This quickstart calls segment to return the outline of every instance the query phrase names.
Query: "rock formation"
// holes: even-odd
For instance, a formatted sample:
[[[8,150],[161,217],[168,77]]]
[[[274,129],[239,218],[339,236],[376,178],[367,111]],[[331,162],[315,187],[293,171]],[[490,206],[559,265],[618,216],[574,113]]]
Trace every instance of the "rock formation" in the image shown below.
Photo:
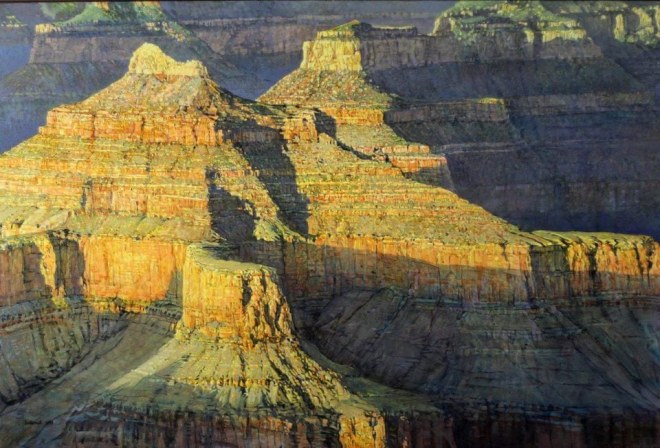
[[[421,29],[431,31],[436,14],[449,6],[444,2],[406,2],[366,3],[358,1],[344,1],[340,3],[307,1],[262,1],[258,3],[234,3],[220,2],[191,5],[185,2],[170,2],[163,5],[164,9],[225,59],[262,79],[269,87],[298,66],[302,57],[302,45],[304,41],[312,39],[316,32],[336,26],[356,18],[385,25],[392,25],[413,23]]]
[[[132,56],[125,76],[84,101],[54,108],[37,134],[0,157],[0,318],[9,323],[0,335],[0,348],[17,340],[19,359],[7,357],[0,368],[17,374],[0,376],[2,442],[10,445],[137,446],[444,446],[508,444],[518,446],[565,441],[578,446],[615,446],[620,439],[643,445],[657,437],[657,358],[654,351],[657,310],[654,298],[660,294],[660,246],[651,237],[595,233],[525,232],[443,188],[407,179],[394,161],[367,155],[383,132],[391,139],[394,131],[378,121],[390,108],[373,108],[363,149],[341,142],[342,126],[364,126],[360,107],[337,111],[265,104],[242,99],[219,87],[200,61],[177,62],[152,44],[143,44]],[[380,150],[388,158],[416,153],[429,155],[428,147],[402,143]],[[351,23],[348,34],[344,65],[355,65]],[[573,384],[594,385],[578,407]],[[24,367],[23,354],[37,353],[43,364]],[[40,340],[42,325],[58,337]],[[354,86],[369,85],[358,70]],[[605,435],[595,435],[603,425],[613,428]],[[511,391],[519,384],[530,396]],[[398,102],[391,94],[382,94],[384,101]],[[323,353],[300,336],[317,342]]]
[[[658,235],[660,225],[651,210],[657,209],[658,167],[652,155],[660,137],[653,64],[657,39],[653,34],[654,6],[611,5],[611,12],[600,14],[599,6],[570,2],[460,2],[439,16],[432,35],[424,35],[411,28],[379,28],[355,21],[318,34],[315,40],[305,43],[303,63],[260,98],[263,102],[321,108],[335,124],[337,141],[362,153],[392,162],[411,178],[453,189],[460,195],[525,228],[539,228],[620,231]],[[608,38],[608,20],[629,23],[628,37]],[[360,137],[371,135],[371,148]]]
[[[0,81],[0,95],[3,105],[0,109],[2,138],[0,142],[0,151],[6,150],[35,133],[38,127],[44,123],[46,112],[54,106],[80,100],[116,81],[124,73],[133,51],[145,41],[157,44],[180,59],[202,59],[212,74],[226,86],[244,96],[255,96],[266,87],[255,77],[221,58],[202,41],[189,31],[164,14],[157,2],[89,2],[79,14],[64,21],[36,25],[29,63]]]
[[[210,45],[213,50],[229,58],[246,63],[240,56],[248,56],[254,60],[262,60],[258,64],[280,72],[283,68],[272,63],[289,61],[296,63],[288,69],[293,69],[300,61],[302,43],[306,40],[311,39],[317,31],[333,27],[355,18],[366,20],[385,25],[394,25],[398,23],[412,23],[425,30],[431,31],[435,17],[448,5],[423,2],[388,2],[376,6],[358,1],[346,1],[339,4],[304,1],[262,1],[258,5],[237,3],[209,3],[192,7],[185,3],[166,3],[164,9],[185,26]]]
[[[431,5],[420,2],[395,3],[377,8],[359,2],[343,3],[341,7],[312,3],[283,1],[275,3],[263,2],[249,5],[218,3],[182,3],[134,2],[43,3],[39,5],[6,5],[0,12],[14,18],[5,20],[7,26],[0,25],[0,41],[11,41],[0,54],[7,59],[0,67],[0,77],[17,71],[0,83],[0,96],[6,106],[0,109],[6,128],[1,128],[0,151],[8,149],[33,134],[44,121],[46,112],[54,106],[83,99],[119,78],[123,73],[132,52],[144,41],[155,43],[180,59],[196,58],[203,61],[221,85],[244,97],[255,98],[300,63],[302,41],[312,37],[316,31],[340,24],[356,16],[386,24],[412,21],[430,31],[434,18],[446,5]],[[18,22],[16,16],[29,26],[14,27]],[[20,44],[14,43],[20,33]]]
[[[603,53],[615,61],[641,82],[658,93],[658,64],[660,64],[660,52],[658,48],[658,7],[657,3],[637,2],[620,2],[615,2],[584,4],[576,2],[543,2],[547,8],[557,13],[574,18],[582,24],[596,44],[602,49]]]

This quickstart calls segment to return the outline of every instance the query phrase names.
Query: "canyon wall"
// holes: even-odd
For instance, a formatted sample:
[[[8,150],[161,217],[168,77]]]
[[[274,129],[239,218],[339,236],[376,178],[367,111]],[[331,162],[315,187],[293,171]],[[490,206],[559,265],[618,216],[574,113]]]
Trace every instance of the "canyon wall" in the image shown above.
[[[486,445],[509,440],[513,446],[530,446],[538,442],[614,446],[622,439],[643,444],[657,433],[653,412],[656,408],[655,300],[660,293],[659,246],[651,237],[600,233],[523,231],[446,189],[406,178],[417,175],[414,165],[428,156],[439,172],[452,169],[452,159],[432,153],[437,148],[397,135],[407,129],[434,129],[424,119],[446,125],[464,110],[455,135],[497,130],[490,149],[510,137],[520,116],[539,117],[571,111],[605,113],[627,101],[631,108],[645,109],[644,98],[591,97],[578,107],[569,97],[468,100],[405,108],[398,98],[373,88],[362,72],[348,69],[355,84],[373,89],[362,94],[384,101],[361,109],[356,100],[340,123],[328,111],[292,106],[276,106],[240,99],[216,85],[201,62],[177,62],[147,43],[132,55],[128,74],[83,102],[55,108],[40,133],[0,157],[0,271],[12,284],[0,283],[5,322],[32,322],[32,306],[47,309],[57,322],[52,331],[77,331],[78,317],[89,329],[108,318],[107,332],[82,331],[83,337],[54,337],[65,353],[41,343],[25,344],[25,353],[45,351],[44,362],[55,367],[45,376],[41,364],[22,373],[26,387],[8,384],[0,431],[8,444],[59,442],[75,446],[205,444],[284,446],[429,446]],[[154,141],[143,125],[163,123],[164,117],[177,125],[175,131]],[[598,439],[596,429],[618,419],[622,424]],[[38,338],[38,323],[15,338]],[[321,349],[298,339],[299,333],[314,339]]]
[[[416,163],[432,149],[400,141],[387,147],[369,140],[397,139],[384,128],[353,143],[360,154],[378,153],[395,166],[355,156],[324,130],[348,141],[345,124],[329,132],[327,114],[254,106],[217,89],[200,63],[177,63],[152,45],[145,45],[133,56],[128,73],[114,85],[83,102],[54,109],[40,134],[0,159],[5,192],[1,202],[7,207],[34,207],[47,210],[70,210],[51,219],[53,227],[68,228],[79,237],[70,237],[86,267],[83,280],[78,267],[68,289],[74,295],[122,298],[136,306],[167,297],[180,298],[185,245],[214,236],[242,248],[243,257],[278,267],[291,297],[328,299],[356,288],[376,289],[392,284],[420,297],[443,295],[471,302],[505,302],[570,297],[602,293],[657,294],[657,244],[645,237],[526,234],[444,189],[405,180],[397,166]],[[539,110],[529,98],[512,106],[500,100],[455,102],[446,110],[430,106],[386,112],[391,123],[402,127],[424,116],[445,122],[458,111],[469,110],[464,122],[490,121],[500,126],[514,121],[510,111],[533,110],[539,117],[566,107],[561,97]],[[160,144],[145,137],[149,120],[163,120],[161,114],[175,119],[177,131]],[[34,216],[20,218],[12,211],[5,220],[8,234],[40,231]],[[615,106],[596,96],[582,107],[600,109]],[[171,102],[192,108],[190,113],[177,112]],[[118,271],[124,255],[131,254],[130,265]],[[228,136],[227,141],[203,140],[209,135]],[[198,119],[207,124],[209,134],[199,132]],[[188,136],[198,145],[192,151],[186,148]],[[56,192],[46,197],[39,192],[45,187]],[[133,285],[149,284],[144,292]],[[138,84],[141,92],[127,95]],[[66,160],[57,155],[66,150]]]
[[[525,229],[550,228],[554,230],[613,231],[658,235],[658,218],[648,211],[658,209],[657,197],[649,193],[658,189],[656,158],[650,157],[659,139],[656,82],[631,66],[645,66],[654,61],[653,8],[634,5],[585,5],[570,2],[460,3],[439,15],[433,35],[421,35],[411,28],[379,28],[355,21],[318,33],[315,39],[304,44],[303,63],[260,98],[271,104],[293,104],[318,108],[335,121],[335,137],[339,143],[380,160],[388,158],[373,150],[366,150],[360,135],[369,135],[373,148],[428,146],[431,154],[445,159],[447,169],[431,170],[429,176],[420,176],[406,167],[429,163],[427,154],[411,152],[404,163],[389,160],[412,178],[448,188]],[[628,30],[615,33],[617,19]]]
[[[434,18],[448,5],[416,2],[380,4],[378,8],[358,2],[344,2],[340,5],[328,4],[319,4],[312,2],[264,2],[259,5],[223,4],[210,4],[193,8],[187,7],[186,3],[163,5],[166,11],[208,43],[218,53],[228,55],[247,53],[258,55],[282,53],[295,53],[299,64],[302,42],[313,37],[317,31],[335,26],[355,18],[374,22],[385,25],[412,24],[427,32],[432,29]]]
[[[181,277],[187,244],[173,241],[150,239],[135,240],[131,237],[93,235],[75,236],[56,233],[15,237],[2,240],[1,265],[2,279],[0,286],[1,305],[8,306],[25,301],[69,297],[87,297],[93,299],[121,299],[126,307],[138,310],[152,302],[165,299],[181,301]]]
[[[476,307],[469,309],[441,301],[408,299],[403,291],[384,289],[375,293],[352,293],[331,302],[321,315],[315,339],[325,353],[334,359],[357,366],[361,371],[389,384],[419,390],[450,402],[446,409],[454,408],[454,436],[460,445],[479,446],[501,443],[511,446],[537,446],[542,439],[551,446],[624,446],[631,444],[653,444],[657,414],[657,357],[643,348],[657,344],[657,304],[651,299],[621,299],[532,307]],[[550,368],[563,381],[550,385],[545,374]],[[621,413],[620,409],[631,409],[630,414]],[[620,416],[612,421],[612,413]],[[650,386],[639,388],[635,383]]]
[[[4,306],[0,311],[0,333],[2,340],[0,351],[0,410],[26,399],[68,371],[85,357],[99,341],[121,332],[124,328],[124,323],[113,313],[99,312],[92,306],[74,301],[55,304],[45,301],[34,300],[11,306]]]
[[[29,56],[31,35],[29,27],[19,19],[9,10],[3,8],[0,12],[0,77],[3,77],[15,70],[26,63]]]
[[[147,360],[144,370],[134,371],[110,385],[102,397],[76,413],[64,427],[60,436],[65,444],[73,446],[104,446],[114,440],[126,443],[154,444],[233,444],[237,446],[333,446],[358,447],[367,443],[376,447],[386,447],[388,438],[408,439],[415,437],[426,446],[433,446],[433,440],[452,441],[451,425],[445,424],[445,431],[432,431],[430,423],[445,418],[424,408],[418,421],[420,428],[397,428],[408,416],[388,416],[388,421],[371,405],[343,388],[337,375],[318,364],[299,348],[292,330],[292,321],[273,270],[262,266],[226,260],[222,247],[215,245],[194,245],[189,247],[184,271],[183,316],[177,327],[177,341],[167,341],[158,351],[158,355]],[[149,419],[138,419],[148,408],[151,415]],[[272,415],[267,409],[275,405],[281,411]],[[158,373],[164,369],[169,372],[167,381]],[[120,344],[115,353],[127,349]],[[311,408],[318,416],[308,416]],[[148,397],[148,404],[139,397]]]
[[[154,302],[165,299],[181,302],[182,274],[186,249],[186,244],[182,242],[164,241],[153,239],[144,239],[137,241],[129,237],[113,237],[92,236],[80,238],[80,253],[85,261],[84,288],[81,292],[87,297],[102,298],[116,298],[121,300],[126,308],[138,310]]]
[[[405,290],[408,297],[445,298],[467,304],[489,303],[512,304],[537,300],[562,301],[591,296],[656,296],[660,291],[660,273],[657,262],[659,245],[649,238],[613,235],[542,233],[538,232],[528,242],[458,245],[419,240],[411,241],[373,237],[317,237],[313,242],[288,244],[283,247],[260,243],[249,243],[243,247],[241,256],[279,267],[287,294],[293,305],[301,324],[306,325],[321,312],[321,308],[333,298],[357,289],[375,290],[391,286]]]
[[[545,6],[555,12],[574,18],[579,21],[588,32],[590,36],[606,55],[614,60],[648,87],[655,91],[657,99],[659,78],[658,71],[660,64],[660,53],[658,49],[658,5],[653,3],[630,3],[624,2],[584,5],[573,2],[544,2]]]
[[[55,288],[56,264],[54,251],[50,240],[45,236],[28,238],[14,238],[3,241],[0,251],[0,256],[2,260],[0,264],[0,277],[2,281],[0,285],[0,306],[9,306],[24,301],[50,297]]]

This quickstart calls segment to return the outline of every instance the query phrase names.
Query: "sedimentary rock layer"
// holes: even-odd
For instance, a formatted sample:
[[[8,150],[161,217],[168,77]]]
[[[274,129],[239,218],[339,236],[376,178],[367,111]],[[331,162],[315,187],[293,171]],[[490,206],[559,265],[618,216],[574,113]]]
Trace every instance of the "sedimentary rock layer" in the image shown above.
[[[324,111],[288,106],[270,106],[241,99],[218,87],[200,62],[176,62],[148,43],[133,55],[127,75],[84,102],[55,108],[39,134],[0,157],[0,272],[9,282],[0,284],[3,316],[23,329],[33,314],[43,321],[6,337],[36,337],[48,318],[56,321],[53,332],[87,325],[82,337],[53,336],[67,348],[65,357],[45,342],[25,346],[28,352],[44,352],[45,362],[57,357],[57,366],[44,377],[42,366],[22,371],[22,384],[8,384],[0,430],[11,444],[102,446],[110,444],[220,444],[278,446],[452,446],[510,440],[523,447],[538,439],[590,445],[592,428],[623,416],[626,406],[637,417],[624,419],[630,441],[644,443],[656,430],[647,418],[656,404],[654,356],[643,344],[654,344],[654,298],[660,293],[659,244],[650,237],[612,234],[524,232],[448,190],[405,178],[396,157],[427,156],[433,148],[399,139],[383,117],[393,112],[398,124],[414,122],[419,111],[382,111],[383,121],[369,123],[370,134],[340,126],[365,126],[349,120],[338,127]],[[500,124],[512,122],[504,100],[455,102],[450,110],[470,109],[476,119]],[[569,377],[593,386],[583,408],[577,407]],[[315,336],[327,355],[358,368],[340,366],[297,338],[298,333]],[[505,392],[514,377],[531,395],[513,401]],[[608,318],[606,331],[593,323],[599,313],[626,315],[620,319]],[[580,412],[586,415],[578,434],[564,429]],[[491,354],[504,369],[493,372],[480,367]],[[441,120],[452,114],[439,107],[419,108]],[[507,363],[509,353],[522,353],[530,346],[528,359]],[[363,374],[406,390],[398,392],[364,378]],[[622,342],[631,355],[602,348]],[[623,432],[615,430],[601,441],[612,445]],[[468,383],[459,382],[451,366],[464,370]],[[168,122],[175,125],[166,134],[155,131]],[[6,371],[23,369],[15,359]],[[489,427],[491,423],[507,427],[502,433]],[[527,380],[541,366],[541,378]],[[529,432],[516,438],[521,426]],[[572,363],[562,359],[570,351]]]
[[[303,63],[260,98],[270,104],[295,104],[319,108],[334,121],[334,137],[345,146],[373,157],[384,158],[378,150],[390,147],[428,146],[433,158],[412,150],[403,163],[390,156],[390,161],[413,179],[452,188],[462,196],[527,229],[549,227],[558,230],[592,230],[658,234],[658,219],[647,211],[658,209],[657,196],[649,193],[658,188],[656,158],[651,157],[659,137],[654,77],[631,67],[652,65],[657,39],[653,34],[654,8],[621,4],[585,6],[574,2],[502,2],[482,3],[459,3],[439,16],[433,35],[421,35],[411,28],[389,29],[353,22],[318,33],[315,40],[305,43]],[[370,151],[359,136],[374,136]],[[446,159],[446,169],[441,167],[440,158]]]
[[[657,344],[657,304],[655,300],[629,298],[556,304],[538,302],[537,306],[464,308],[443,301],[411,299],[402,292],[386,289],[374,293],[354,293],[335,300],[322,312],[316,336],[322,350],[333,359],[360,367],[361,371],[391,385],[423,391],[443,401],[448,400],[460,415],[455,433],[457,440],[470,446],[486,446],[490,443],[501,443],[512,446],[533,446],[541,439],[562,446],[617,446],[616,440],[626,440],[625,444],[652,444],[657,434],[654,429],[659,397],[657,387],[658,358],[645,348]],[[486,422],[496,423],[510,429],[495,433],[485,429]],[[605,435],[596,428],[609,427],[614,414],[619,424]],[[554,371],[549,383],[547,371]]]
[[[55,232],[33,236],[16,237],[4,240],[0,250],[2,275],[0,299],[3,306],[31,300],[81,296],[93,298],[120,299],[138,310],[156,300],[181,298],[181,275],[187,245],[176,241],[149,238],[136,241],[133,237],[89,235],[65,235]]]
[[[187,252],[182,303],[183,318],[178,322],[176,339],[172,337],[179,307],[172,302],[145,308],[142,315],[116,315],[126,310],[120,301],[93,301],[93,305],[60,303],[61,310],[37,301],[3,308],[3,340],[10,345],[34,329],[26,325],[31,316],[43,333],[73,327],[72,341],[56,336],[54,347],[47,343],[24,347],[13,355],[5,354],[3,367],[12,370],[17,383],[2,384],[3,397],[8,396],[0,429],[6,443],[58,443],[67,446],[105,446],[114,441],[131,444],[233,444],[237,446],[365,446],[385,447],[388,437],[427,440],[423,446],[432,446],[433,440],[451,440],[451,431],[431,431],[429,427],[397,428],[398,421],[421,411],[421,422],[444,421],[441,412],[417,398],[402,406],[389,401],[397,392],[363,383],[360,389],[375,388],[381,398],[367,400],[346,390],[339,375],[306,355],[295,338],[292,319],[272,268],[222,259],[226,255],[218,245],[192,245]],[[34,351],[44,363],[54,356],[60,366],[51,369],[47,378],[41,378],[43,365],[30,370],[20,360]],[[64,354],[56,350],[59,343],[79,345],[78,351],[68,348]],[[34,422],[28,427],[17,422],[26,418]],[[385,402],[392,415],[380,414]],[[242,308],[246,319],[235,319]],[[95,310],[102,312],[94,325]],[[61,379],[49,382],[69,370]]]
[[[5,151],[35,133],[38,127],[44,123],[47,111],[58,105],[80,100],[107,86],[121,77],[134,50],[145,42],[155,43],[182,59],[203,59],[213,74],[234,90],[244,96],[254,97],[267,87],[256,77],[225,60],[221,60],[206,44],[189,31],[164,14],[157,2],[110,3],[106,9],[89,2],[80,14],[63,22],[36,25],[29,63],[0,81],[0,94],[3,104],[0,113],[3,117],[1,128],[0,151]]]
[[[82,257],[96,267],[86,272],[86,295],[150,301],[167,296],[179,297],[184,244],[215,236],[241,248],[244,258],[277,265],[292,297],[329,297],[356,288],[378,288],[391,283],[421,297],[440,293],[472,301],[508,301],[532,298],[561,298],[626,290],[633,295],[657,293],[656,242],[641,237],[528,235],[446,190],[407,180],[394,168],[377,161],[361,160],[325,133],[326,119],[312,112],[263,106],[238,99],[216,87],[199,63],[180,64],[162,54],[156,47],[147,45],[135,53],[128,73],[116,84],[81,103],[55,109],[40,134],[0,159],[5,189],[3,232],[8,235],[65,227],[75,232]],[[163,119],[160,113],[172,114],[178,124],[166,143],[147,139],[144,128],[133,124]],[[134,253],[130,268],[119,275],[112,266],[120,266],[121,255],[103,255],[120,247],[119,253]],[[396,159],[398,146],[380,147],[382,155]],[[151,286],[141,299],[133,284],[147,281]],[[196,119],[207,121],[211,134],[197,133]],[[571,250],[584,252],[579,262],[571,262]],[[156,264],[161,252],[172,253],[167,262]],[[424,147],[406,146],[404,154],[414,150],[424,155]],[[46,186],[56,192],[48,196],[38,194]],[[192,149],[187,146],[187,137],[196,140]],[[67,159],[60,158],[57,151],[67,151]],[[140,236],[141,241],[131,241],[131,236]]]
[[[247,344],[253,344],[260,341],[280,342],[292,334],[291,317],[284,298],[276,283],[274,270],[259,265],[241,264],[234,261],[217,259],[213,247],[189,246],[183,273],[183,308],[182,325],[189,330],[198,330],[207,336],[225,339],[238,339]]]

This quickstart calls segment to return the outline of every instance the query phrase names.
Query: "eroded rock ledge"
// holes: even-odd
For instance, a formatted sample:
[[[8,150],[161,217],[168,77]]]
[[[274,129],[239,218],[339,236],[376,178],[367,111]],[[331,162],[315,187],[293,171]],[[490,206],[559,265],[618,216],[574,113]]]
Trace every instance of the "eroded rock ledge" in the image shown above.
[[[237,339],[250,346],[261,341],[266,341],[276,344],[293,336],[291,316],[285,300],[277,284],[275,271],[264,266],[217,259],[215,253],[222,249],[218,247],[189,246],[183,273],[183,327],[189,330],[197,330],[209,337],[224,339]]]

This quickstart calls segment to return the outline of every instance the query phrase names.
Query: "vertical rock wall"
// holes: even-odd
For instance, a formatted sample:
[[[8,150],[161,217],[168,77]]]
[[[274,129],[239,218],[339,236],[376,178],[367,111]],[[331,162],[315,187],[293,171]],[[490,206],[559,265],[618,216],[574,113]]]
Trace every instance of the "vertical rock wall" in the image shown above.
[[[121,299],[129,307],[134,307],[138,310],[149,303],[167,298],[173,300],[181,298],[181,276],[187,243],[149,239],[141,240],[127,237],[111,236],[65,236],[55,233],[10,238],[0,242],[0,305],[5,306],[24,301],[44,298],[82,296],[95,299]]]
[[[192,245],[188,248],[183,273],[183,326],[190,330],[199,330],[206,336],[233,340],[238,339],[247,344],[265,340],[277,341],[290,336],[292,332],[291,318],[288,307],[277,283],[275,271],[264,266],[217,259],[213,246]]]
[[[0,306],[8,306],[24,301],[51,297],[56,288],[56,277],[57,267],[55,251],[51,242],[45,234],[31,237],[16,237],[0,241]]]
[[[152,239],[136,239],[129,237],[97,236],[83,236],[80,240],[80,252],[85,264],[84,285],[84,295],[88,297],[101,298],[120,298],[128,308],[134,307],[138,310],[143,306],[162,299],[179,300],[181,296],[181,277],[187,244],[182,242]]]
[[[404,241],[392,239],[367,237],[317,237],[313,244],[300,242],[288,244],[283,247],[264,244],[252,244],[243,246],[244,257],[263,261],[281,269],[287,292],[291,298],[326,299],[356,289],[375,289],[391,286],[402,288],[417,297],[440,296],[471,302],[494,302],[507,303],[532,299],[562,299],[599,294],[653,295],[660,293],[660,267],[658,263],[659,246],[651,238],[601,234],[556,234],[539,232],[533,235],[536,239],[526,243],[467,245],[463,246],[416,240]]]

